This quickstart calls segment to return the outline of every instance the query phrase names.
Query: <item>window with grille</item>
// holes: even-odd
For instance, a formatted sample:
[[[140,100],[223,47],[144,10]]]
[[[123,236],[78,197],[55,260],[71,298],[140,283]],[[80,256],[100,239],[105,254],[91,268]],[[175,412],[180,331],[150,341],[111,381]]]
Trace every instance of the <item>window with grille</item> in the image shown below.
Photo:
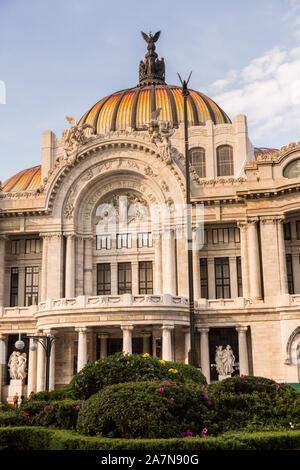
[[[208,299],[208,276],[207,259],[205,258],[200,258],[200,276],[201,298],[205,298]]]
[[[131,248],[132,246],[132,235],[127,233],[123,233],[121,234],[117,234],[117,247],[118,249],[127,248]]]
[[[129,262],[121,262],[123,263],[118,263],[118,292],[119,294],[132,293],[132,278],[131,263]]]
[[[146,232],[142,233],[138,233],[137,236],[137,246],[138,248],[147,247],[151,247],[153,246],[152,233],[150,232]]]
[[[217,229],[213,229],[213,244],[224,243],[229,243],[229,228],[221,228]]]
[[[297,240],[300,240],[300,220],[298,221],[296,221],[296,226]]]
[[[233,166],[233,150],[231,146],[229,145],[222,145],[218,147],[217,148],[217,176],[229,176],[233,175],[234,171]]]
[[[40,253],[40,239],[26,239],[25,242],[25,252],[26,254],[33,253]]]
[[[241,261],[241,257],[237,257],[236,259],[237,271],[237,281],[238,297],[243,297],[242,280],[242,274]]]
[[[105,250],[110,250],[111,248],[111,235],[97,235],[96,240],[96,249],[98,250],[107,249]]]
[[[110,295],[111,293],[111,268],[110,263],[99,263],[101,264],[97,264],[97,295]]]
[[[286,258],[287,274],[288,286],[288,290],[289,294],[294,294],[294,285],[293,272],[292,255],[290,254],[286,254]]]
[[[234,239],[235,243],[240,243],[240,229],[237,227],[235,227],[234,230]]]
[[[18,297],[19,277],[19,272],[18,268],[11,268],[11,273],[10,292],[10,307],[13,307],[18,306]]]
[[[153,294],[153,272],[152,261],[142,261],[144,262],[139,262],[139,293],[142,294]]]
[[[18,254],[19,254],[20,242],[20,240],[12,240],[11,243],[11,254],[15,255]]]
[[[284,234],[284,239],[287,240],[291,240],[291,226],[290,222],[288,222],[283,224]]]
[[[205,153],[205,149],[201,147],[196,147],[198,148],[194,148],[190,149],[190,160],[191,164],[194,168],[199,177],[204,178],[206,177],[206,170]]]
[[[39,275],[39,271],[38,267],[34,266],[36,267],[26,267],[25,270],[25,306],[29,306],[33,304],[38,304],[38,297]]]
[[[230,275],[229,262],[229,258],[214,258],[215,270],[215,280],[216,294],[216,298],[231,298],[230,287]]]

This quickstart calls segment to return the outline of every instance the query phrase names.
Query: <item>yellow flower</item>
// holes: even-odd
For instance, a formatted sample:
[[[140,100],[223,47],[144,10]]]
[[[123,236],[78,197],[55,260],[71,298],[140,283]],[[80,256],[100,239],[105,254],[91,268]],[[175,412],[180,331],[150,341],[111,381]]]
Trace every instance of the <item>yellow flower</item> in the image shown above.
[[[149,353],[145,353],[144,355],[143,353],[143,357],[149,357],[151,355]]]
[[[165,365],[165,361],[163,360],[158,361],[163,365]]]
[[[131,367],[133,367],[133,364],[131,364]]]
[[[170,370],[169,368],[169,372],[174,373],[175,374],[179,372],[175,369],[171,368]]]
[[[128,366],[130,363],[130,361],[127,361]]]

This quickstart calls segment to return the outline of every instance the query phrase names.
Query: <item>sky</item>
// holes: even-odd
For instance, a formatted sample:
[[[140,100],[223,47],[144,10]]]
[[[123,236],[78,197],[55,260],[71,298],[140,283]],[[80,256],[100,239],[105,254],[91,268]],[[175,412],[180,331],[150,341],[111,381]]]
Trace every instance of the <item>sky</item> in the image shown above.
[[[190,87],[203,92],[215,100],[232,119],[238,114],[247,114],[249,135],[254,146],[279,148],[300,139],[300,0],[213,0],[147,0],[4,0],[0,0],[0,178],[2,182],[22,169],[41,164],[41,133],[50,128],[58,137],[68,125],[64,115],[74,116],[78,119],[101,98],[113,92],[135,86],[138,81],[138,64],[145,54],[145,43],[139,31],[162,31],[157,47],[158,56],[166,58],[166,83],[178,84],[177,72],[186,77],[192,69]]]

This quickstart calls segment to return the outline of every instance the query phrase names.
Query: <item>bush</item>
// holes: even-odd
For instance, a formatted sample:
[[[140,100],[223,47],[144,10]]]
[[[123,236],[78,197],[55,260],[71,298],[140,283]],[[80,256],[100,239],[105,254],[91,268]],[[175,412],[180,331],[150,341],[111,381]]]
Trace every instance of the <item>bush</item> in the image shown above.
[[[134,382],[109,386],[99,392],[87,400],[79,413],[77,425],[77,429],[81,434],[94,435],[100,434],[105,437],[140,438],[157,438],[180,437],[182,433],[189,430],[195,435],[200,434],[204,428],[211,428],[211,418],[213,414],[208,412],[212,406],[202,388],[181,384],[172,384],[167,381],[155,382]]]
[[[65,431],[42,428],[24,427],[6,428],[0,428],[0,448],[6,450],[102,450],[116,451],[120,450],[135,451],[149,450],[172,451],[178,452],[183,451],[222,450],[287,450],[300,449],[300,431],[270,432],[249,434],[245,433],[232,433],[217,437],[199,438],[193,438],[153,439],[135,439],[131,440],[121,439],[109,439],[85,436],[80,435],[70,431]]]
[[[72,393],[73,393],[71,388],[70,385],[67,386],[61,389],[49,391],[42,391],[31,395],[30,399],[27,399],[26,402],[35,401],[47,401],[47,402],[63,400],[65,399],[72,398]]]
[[[55,402],[43,402],[34,401],[26,403],[19,409],[26,417],[28,425],[37,426],[52,426],[64,429],[74,429],[76,425],[78,414],[82,404],[77,401],[71,400],[63,400]]]
[[[71,384],[75,398],[86,399],[93,395],[106,386],[119,383],[149,381],[156,379],[167,379],[171,381],[176,380],[177,383],[191,383],[206,384],[206,379],[196,368],[181,363],[165,362],[153,357],[149,356],[135,354],[131,355],[120,353],[116,353],[115,355],[109,356],[88,364],[72,379]],[[179,371],[175,373],[171,371]]]
[[[272,380],[260,377],[252,377],[248,376],[244,377],[235,376],[235,377],[212,384],[208,387],[209,393],[214,401],[216,414],[217,425],[220,432],[244,428],[248,430],[272,429],[297,427],[300,422],[300,395],[287,384],[277,384]]]
[[[28,424],[26,418],[25,414],[21,412],[18,408],[15,408],[11,407],[11,409],[7,411],[0,411],[0,427],[13,426],[17,426],[24,425]]]

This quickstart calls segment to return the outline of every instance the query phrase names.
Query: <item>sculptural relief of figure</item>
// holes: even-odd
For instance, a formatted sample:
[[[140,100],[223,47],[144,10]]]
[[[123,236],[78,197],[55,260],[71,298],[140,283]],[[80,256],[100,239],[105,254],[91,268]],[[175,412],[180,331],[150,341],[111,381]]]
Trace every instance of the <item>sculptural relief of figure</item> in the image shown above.
[[[232,349],[230,345],[227,345],[225,349],[224,350],[222,346],[217,346],[216,348],[216,352],[215,359],[217,371],[220,377],[221,376],[230,376],[234,371],[234,367],[235,357],[233,353]]]
[[[26,353],[21,354],[19,351],[13,351],[13,352],[10,357],[8,362],[8,366],[10,370],[10,378],[13,380],[24,380],[26,377],[27,356]]]

